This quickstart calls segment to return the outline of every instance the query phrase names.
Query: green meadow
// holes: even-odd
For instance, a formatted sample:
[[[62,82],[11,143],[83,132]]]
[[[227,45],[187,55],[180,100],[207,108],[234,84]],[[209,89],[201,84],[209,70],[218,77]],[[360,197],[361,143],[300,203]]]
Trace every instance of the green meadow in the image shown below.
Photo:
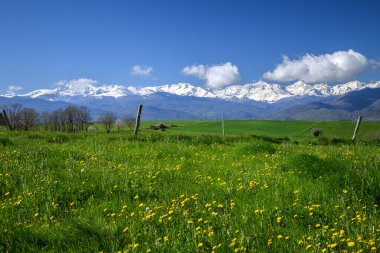
[[[311,140],[312,136],[310,132],[312,128],[318,128],[323,130],[323,136],[328,138],[351,139],[352,137],[356,122],[344,122],[308,121],[266,120],[227,120],[225,123],[225,135],[253,135],[276,137],[285,137],[300,140]],[[162,123],[169,125],[175,125],[179,127],[170,128],[169,131],[180,133],[213,134],[221,134],[222,130],[221,121],[166,121]],[[363,121],[360,126],[357,138],[363,140],[370,140],[376,138],[380,138],[380,122],[369,122]],[[145,127],[159,123],[160,122],[146,122],[142,125]]]
[[[163,132],[147,130],[151,122],[144,123],[138,137],[133,137],[131,131],[87,133],[60,133],[38,131],[22,132],[0,131],[0,252],[378,252],[380,240],[380,147],[377,136],[379,124],[363,122],[357,143],[350,141],[355,123],[351,122],[241,121],[225,121],[226,137],[221,137],[220,122],[163,122],[169,125],[178,125]],[[323,128],[323,137],[315,138],[309,131],[314,127]]]

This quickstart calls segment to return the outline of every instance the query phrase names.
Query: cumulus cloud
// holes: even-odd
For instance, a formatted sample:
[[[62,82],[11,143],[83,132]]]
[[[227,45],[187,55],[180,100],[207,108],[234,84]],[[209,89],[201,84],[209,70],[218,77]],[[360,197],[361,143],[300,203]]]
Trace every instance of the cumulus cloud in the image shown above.
[[[56,83],[55,84],[56,87],[63,87],[65,86],[76,87],[80,88],[81,87],[96,86],[98,82],[98,81],[92,79],[84,78],[80,78],[78,79],[74,79],[69,81],[63,80],[60,81]]]
[[[131,70],[130,74],[132,75],[145,76],[150,76],[152,71],[153,71],[153,67],[146,66],[134,65]]]
[[[363,55],[351,49],[347,51],[340,51],[329,54],[317,55],[307,54],[297,59],[292,60],[285,56],[284,56],[281,64],[277,65],[274,70],[264,73],[263,77],[266,79],[285,82],[299,80],[312,83],[319,82],[336,82],[349,80],[374,69],[380,66],[378,62],[368,59]]]
[[[208,66],[200,65],[188,66],[182,69],[182,73],[186,75],[194,76],[202,80],[206,81],[206,86],[211,88],[218,89],[223,88],[230,85],[236,84],[239,82],[240,78],[239,72],[237,66],[229,62],[222,64],[218,65]]]
[[[66,90],[66,89],[78,92],[84,93],[87,91],[92,89],[97,86],[98,82],[98,81],[92,79],[84,78],[80,78],[78,79],[71,80],[69,81],[63,80],[56,83],[55,82],[55,86],[61,89]]]
[[[23,89],[21,86],[11,85],[9,87],[8,85],[7,95],[11,96],[15,96],[17,93],[19,91]]]

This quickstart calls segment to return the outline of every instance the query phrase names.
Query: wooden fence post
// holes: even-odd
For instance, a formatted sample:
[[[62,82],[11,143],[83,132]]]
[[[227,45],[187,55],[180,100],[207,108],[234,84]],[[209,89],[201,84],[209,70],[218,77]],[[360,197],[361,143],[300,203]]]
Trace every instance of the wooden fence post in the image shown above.
[[[224,122],[224,118],[222,114],[222,136],[225,137],[225,131]]]
[[[363,117],[361,116],[359,116],[357,120],[356,125],[353,136],[352,137],[352,141],[356,141],[355,140],[357,136],[358,131]]]
[[[8,129],[12,131],[13,129],[8,118],[5,110],[3,110],[3,114],[7,125]]]
[[[136,121],[134,131],[134,135],[137,136],[139,128],[140,123],[141,113],[143,105],[141,104],[139,104],[137,113],[136,117]]]

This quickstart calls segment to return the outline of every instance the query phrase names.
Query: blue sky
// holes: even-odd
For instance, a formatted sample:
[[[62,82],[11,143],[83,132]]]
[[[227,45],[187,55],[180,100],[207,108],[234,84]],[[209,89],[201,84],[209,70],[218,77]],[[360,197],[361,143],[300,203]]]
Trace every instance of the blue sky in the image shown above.
[[[354,79],[365,81],[380,80],[379,62],[380,58],[380,21],[379,17],[380,1],[357,0],[301,1],[196,0],[188,1],[173,0],[163,1],[145,0],[127,1],[98,1],[94,0],[34,1],[1,0],[0,5],[0,92],[6,91],[10,85],[19,87],[24,92],[41,88],[52,88],[58,81],[85,78],[97,80],[101,84],[137,85],[142,86],[184,82],[216,88],[235,83],[242,84],[262,79],[285,84],[297,79],[313,82],[326,82],[331,83]],[[328,65],[336,61],[344,63],[336,69]],[[321,72],[332,72],[320,77]]]

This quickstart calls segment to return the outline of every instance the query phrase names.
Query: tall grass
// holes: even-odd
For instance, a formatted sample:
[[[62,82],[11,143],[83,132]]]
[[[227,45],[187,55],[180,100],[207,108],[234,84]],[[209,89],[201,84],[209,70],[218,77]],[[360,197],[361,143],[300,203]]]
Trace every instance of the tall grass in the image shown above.
[[[91,133],[75,134],[13,132],[6,135],[0,133],[0,148],[0,252],[37,252],[41,251],[112,252],[123,251],[150,252],[238,252],[242,251],[275,252],[324,252],[357,251],[376,252],[380,233],[380,175],[379,171],[380,159],[378,146],[355,144],[324,145],[292,142],[288,140],[274,141],[270,138],[259,138],[255,136],[221,138],[217,136],[156,133],[142,133],[138,138],[122,133],[100,134]]]

